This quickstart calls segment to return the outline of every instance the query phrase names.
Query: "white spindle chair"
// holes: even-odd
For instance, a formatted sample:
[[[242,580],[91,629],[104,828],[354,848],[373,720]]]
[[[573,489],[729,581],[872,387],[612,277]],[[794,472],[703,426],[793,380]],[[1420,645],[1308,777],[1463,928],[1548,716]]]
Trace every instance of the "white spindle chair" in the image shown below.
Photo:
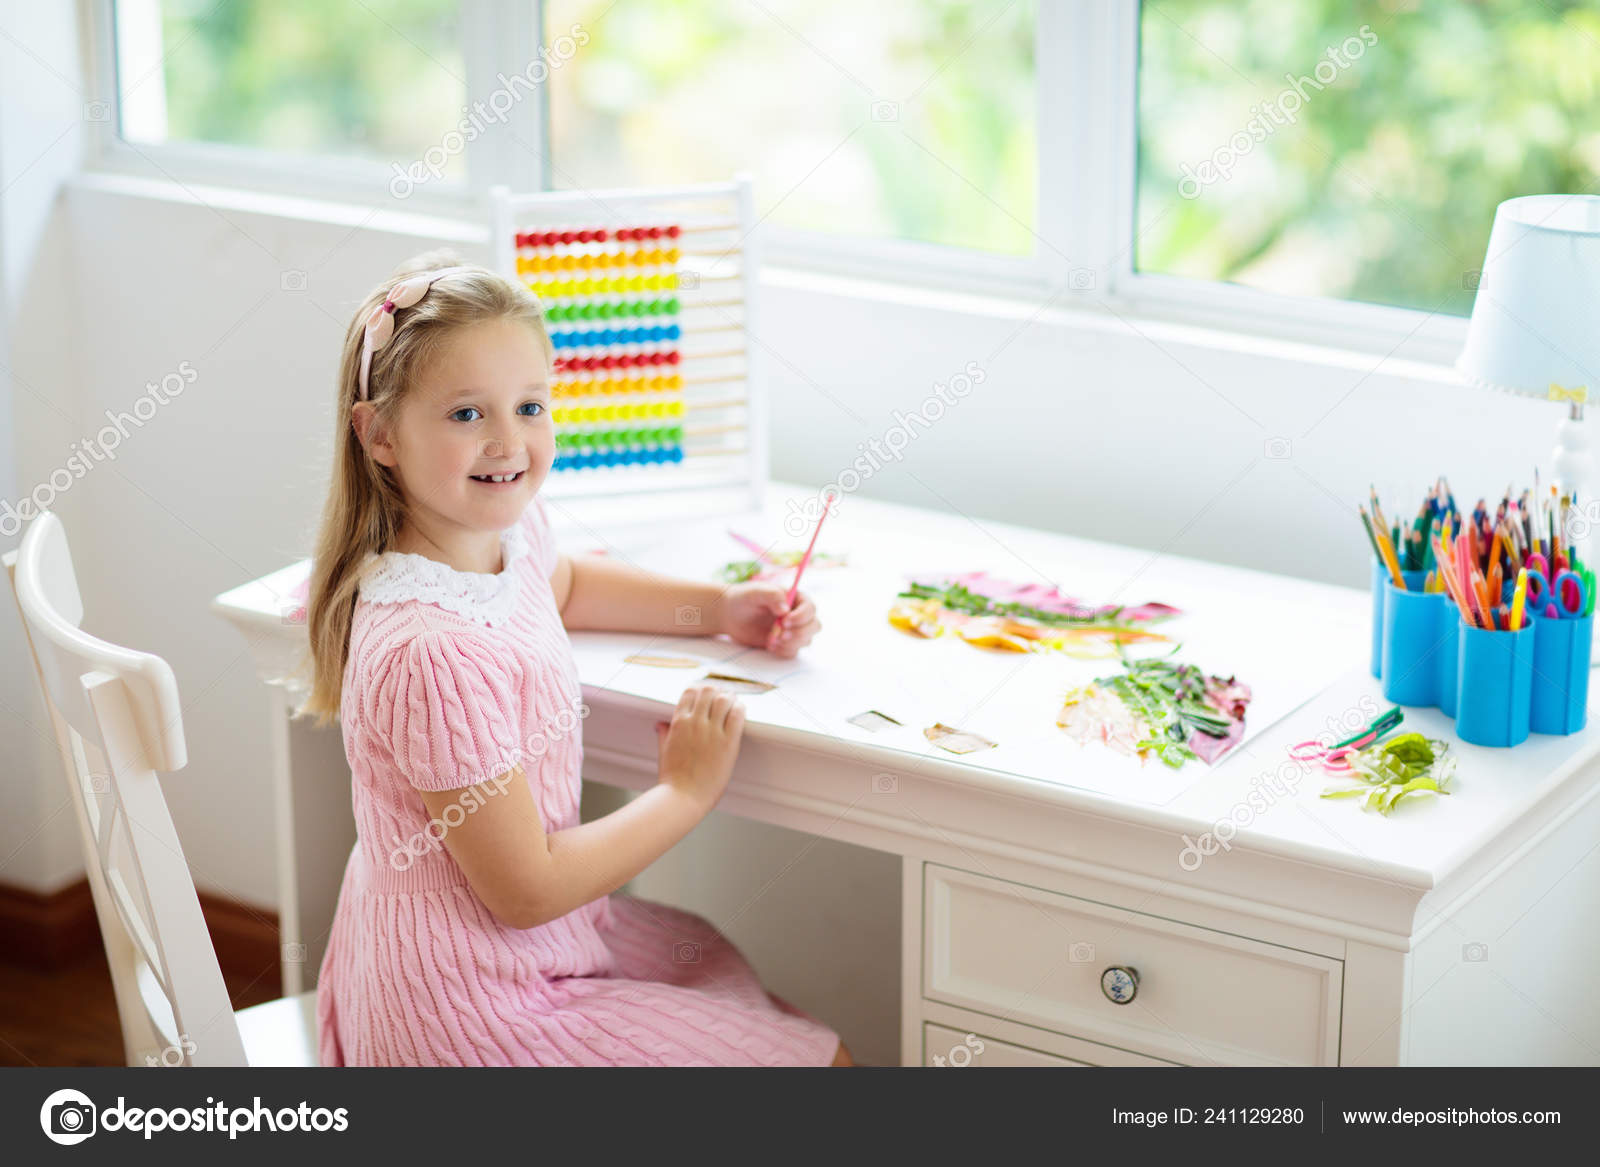
[[[172,669],[160,656],[116,646],[81,631],[83,608],[64,529],[57,515],[44,510],[28,527],[17,551],[4,555],[47,710],[53,723],[84,850],[88,878],[108,960],[129,1065],[316,1065],[315,992],[309,992],[234,1012],[157,774],[183,769],[187,761],[179,695]]]

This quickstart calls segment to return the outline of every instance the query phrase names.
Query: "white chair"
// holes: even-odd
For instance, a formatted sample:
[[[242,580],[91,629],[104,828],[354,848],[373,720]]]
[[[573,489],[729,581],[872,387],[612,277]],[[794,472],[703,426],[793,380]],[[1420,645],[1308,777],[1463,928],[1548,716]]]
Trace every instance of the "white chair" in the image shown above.
[[[82,605],[64,529],[55,514],[45,510],[30,524],[17,551],[4,556],[63,763],[83,845],[89,882],[110,968],[128,1065],[316,1065],[315,992],[309,992],[238,1011],[233,1009],[157,774],[183,769],[187,759],[178,689],[171,668],[162,657],[117,646],[81,631]]]

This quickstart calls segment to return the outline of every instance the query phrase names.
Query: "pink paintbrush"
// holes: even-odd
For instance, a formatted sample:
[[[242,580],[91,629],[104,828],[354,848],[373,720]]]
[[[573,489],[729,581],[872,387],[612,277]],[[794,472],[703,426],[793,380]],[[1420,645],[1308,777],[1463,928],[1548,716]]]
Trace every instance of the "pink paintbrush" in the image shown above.
[[[775,620],[769,633],[767,647],[770,649],[784,623],[788,611],[793,609],[797,596],[801,577],[812,556],[823,523],[831,507],[832,499],[831,494],[824,505],[823,511],[814,530],[811,541],[796,568],[796,575],[786,598],[785,612]]]

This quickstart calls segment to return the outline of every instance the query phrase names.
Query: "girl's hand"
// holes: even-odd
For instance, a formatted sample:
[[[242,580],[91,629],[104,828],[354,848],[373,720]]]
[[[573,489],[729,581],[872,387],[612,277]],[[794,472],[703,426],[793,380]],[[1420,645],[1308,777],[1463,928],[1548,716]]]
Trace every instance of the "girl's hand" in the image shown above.
[[[709,812],[724,792],[740,747],[745,719],[745,708],[737,696],[712,684],[694,684],[684,691],[670,722],[657,722],[660,782],[681,791]]]
[[[803,591],[797,593],[795,607],[785,615],[788,588],[777,583],[753,581],[730,586],[723,603],[723,631],[739,644],[766,649],[779,657],[792,658],[815,637],[821,627],[814,604]],[[776,639],[770,638],[776,625]]]

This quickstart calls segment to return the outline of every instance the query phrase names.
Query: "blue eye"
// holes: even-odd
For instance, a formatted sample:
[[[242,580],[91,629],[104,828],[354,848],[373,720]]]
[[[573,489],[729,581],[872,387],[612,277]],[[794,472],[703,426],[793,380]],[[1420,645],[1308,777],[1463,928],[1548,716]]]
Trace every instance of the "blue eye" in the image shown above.
[[[542,403],[534,401],[529,402],[525,402],[523,406],[518,408],[525,409],[531,406],[536,412],[524,414],[525,416],[536,417],[546,409]]]
[[[463,407],[455,411],[450,416],[454,419],[464,421],[469,421],[476,420],[476,418],[467,418],[461,417],[462,414],[471,413],[479,413],[475,407]]]

